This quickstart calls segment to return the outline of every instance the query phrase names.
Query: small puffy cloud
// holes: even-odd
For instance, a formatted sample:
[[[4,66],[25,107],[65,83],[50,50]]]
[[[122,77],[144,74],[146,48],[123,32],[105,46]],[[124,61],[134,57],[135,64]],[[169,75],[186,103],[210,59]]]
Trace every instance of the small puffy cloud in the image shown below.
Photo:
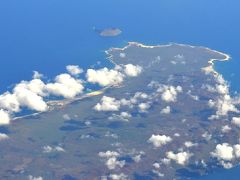
[[[0,134],[0,141],[8,139],[9,137],[7,134],[1,133]]]
[[[108,169],[112,170],[119,166],[121,168],[125,165],[125,161],[123,160],[124,161],[119,161],[116,157],[112,157],[110,158],[105,162],[107,163],[105,163],[108,168]]]
[[[194,146],[198,146],[198,144],[196,143],[194,143],[190,141],[186,141],[184,144],[187,148],[194,147]]]
[[[37,71],[33,71],[33,75],[32,78],[35,79],[39,79],[43,78],[43,74],[42,74]]]
[[[178,93],[182,92],[182,88],[181,86],[173,87],[175,86],[170,86],[162,85],[162,86],[158,88],[157,92],[161,92],[162,93],[161,98],[163,101],[168,102],[173,102],[177,100],[177,97]]]
[[[36,95],[45,96],[47,95],[47,92],[45,92],[45,85],[43,81],[39,79],[34,79],[30,81],[22,81],[18,84],[15,86],[14,90],[17,89],[25,89],[30,91],[36,94]]]
[[[127,76],[134,77],[138,76],[142,71],[142,67],[138,65],[128,64],[124,66],[124,71]]]
[[[114,151],[108,151],[104,152],[99,152],[99,154],[98,155],[103,158],[105,158],[116,157],[120,155],[118,152]]]
[[[122,73],[117,70],[113,69],[109,70],[108,68],[101,68],[103,69],[96,70],[92,69],[88,69],[86,75],[87,81],[91,83],[96,83],[100,85],[101,86],[109,86],[119,84],[123,82],[124,76]]]
[[[35,177],[31,175],[29,175],[28,178],[28,180],[43,180],[43,176],[42,178],[41,176]]]
[[[238,159],[240,156],[240,144],[237,144],[233,146],[235,154],[235,155]]]
[[[172,141],[172,138],[168,136],[164,135],[154,135],[154,134],[149,138],[148,142],[151,143],[156,147],[157,147],[157,148],[162,146]]]
[[[0,125],[8,125],[10,122],[10,117],[9,113],[1,109],[0,110]]]
[[[131,117],[132,117],[130,113],[126,112],[121,112],[120,115],[114,114],[108,118],[109,120],[118,121],[123,121],[128,122]]]
[[[231,147],[228,143],[224,143],[222,144],[218,144],[216,147],[215,151],[211,153],[212,156],[217,158],[219,160],[224,160],[229,161],[233,159],[234,157],[234,151],[233,147]]]
[[[20,104],[15,94],[11,94],[8,92],[5,93],[1,95],[0,96],[0,108],[6,109],[7,110],[11,112],[19,112],[20,110]]]
[[[172,107],[168,106],[164,108],[163,108],[160,113],[163,114],[170,114],[171,110],[171,108]]]
[[[240,126],[240,117],[233,117],[232,119],[232,123],[238,126]]]
[[[229,133],[227,132],[231,131],[231,127],[230,127],[227,125],[226,125],[222,127],[221,131],[224,133]]]
[[[189,159],[192,155],[191,153],[187,152],[180,152],[175,154],[174,152],[170,151],[166,153],[167,158],[175,161],[177,164],[182,165],[186,165],[188,163]]]
[[[151,107],[150,104],[151,103],[140,103],[138,106],[140,112],[147,112],[147,110]]]
[[[45,102],[41,96],[36,93],[32,92],[32,91],[25,87],[20,84],[14,88],[14,93],[16,96],[18,101],[21,106],[24,106],[32,110],[41,111],[39,112],[47,111],[48,109],[47,103]]]
[[[227,169],[232,168],[233,165],[232,165],[231,161],[237,159],[235,158],[240,158],[240,144],[233,145],[233,146],[227,143],[222,143],[224,144],[218,144],[213,152],[211,152],[211,155],[216,158],[219,162],[219,164],[223,166],[223,167]]]
[[[125,53],[121,53],[118,55],[122,58],[125,58],[126,56],[126,54]]]
[[[100,103],[99,103],[93,108],[97,111],[117,111],[119,110],[121,105],[120,101],[119,101],[112,97],[103,96]]]
[[[64,120],[71,120],[71,117],[67,114],[65,114],[62,116]]]
[[[83,69],[82,69],[77,65],[70,65],[66,66],[66,68],[68,72],[69,73],[74,76],[76,76],[82,73],[83,73]]]
[[[105,152],[99,152],[99,154],[98,154],[101,158],[105,158],[106,160],[105,164],[108,168],[108,169],[112,170],[116,168],[116,167],[120,167],[121,168],[125,165],[125,161],[123,160],[124,161],[120,161],[116,158],[120,156],[121,155],[117,152],[113,151],[107,151]]]
[[[83,84],[82,86],[82,81],[74,78],[72,77],[68,74],[59,74],[55,79],[56,82],[54,83],[50,83],[46,85],[46,88],[49,93],[58,96],[62,96],[65,98],[73,98],[82,93],[84,88]]]
[[[128,176],[123,173],[119,173],[121,174],[110,174],[109,177],[110,179],[115,180],[128,180]]]
[[[231,99],[230,95],[224,95],[220,97],[216,100],[214,100],[210,99],[208,103],[209,107],[213,108],[217,108],[216,115],[211,116],[209,119],[217,119],[221,116],[225,116],[228,115],[229,112],[239,112],[235,105],[234,104],[232,98]]]
[[[52,147],[48,145],[46,146],[44,146],[43,149],[43,153],[48,153],[61,152],[65,152],[65,151],[62,147],[58,146]]]

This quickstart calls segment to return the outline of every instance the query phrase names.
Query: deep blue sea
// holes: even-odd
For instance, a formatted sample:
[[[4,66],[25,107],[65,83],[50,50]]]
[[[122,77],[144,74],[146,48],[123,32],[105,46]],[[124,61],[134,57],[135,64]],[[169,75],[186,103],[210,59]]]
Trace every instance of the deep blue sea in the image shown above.
[[[122,47],[129,41],[136,41],[151,45],[174,42],[205,46],[230,54],[232,58],[230,62],[217,63],[216,67],[231,84],[231,91],[240,91],[240,22],[240,1],[236,0],[128,0],[2,0],[0,3],[0,93],[10,89],[13,84],[23,80],[27,80],[31,79],[32,71],[36,70],[42,73],[50,79],[56,75],[65,71],[65,66],[71,64],[76,64],[85,69],[99,61],[104,65],[108,65],[103,51],[111,47]],[[221,170],[215,174],[200,179],[206,180],[211,179],[240,179],[240,167],[233,170]],[[102,28],[117,27],[123,30],[123,34],[117,37],[105,38],[101,37],[93,31],[93,27]]]

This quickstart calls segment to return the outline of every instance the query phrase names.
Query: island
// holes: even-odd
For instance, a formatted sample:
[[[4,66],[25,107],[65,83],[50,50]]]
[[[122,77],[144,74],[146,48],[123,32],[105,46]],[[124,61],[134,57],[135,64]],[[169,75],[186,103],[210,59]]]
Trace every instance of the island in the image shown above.
[[[95,32],[97,32],[100,36],[107,37],[111,37],[118,36],[123,32],[118,28],[107,28],[102,30],[100,29],[96,29],[95,27],[93,28]]]
[[[134,42],[130,42],[127,46],[120,48],[111,48],[106,51],[108,60],[117,65],[133,64],[142,67],[142,73],[134,78],[127,78],[121,85],[107,88],[103,90],[55,107],[50,111],[17,119],[8,127],[1,127],[1,131],[7,134],[10,138],[6,141],[0,141],[0,151],[0,176],[5,179],[23,179],[29,176],[40,177],[44,179],[178,179],[184,179],[201,176],[211,172],[218,168],[232,168],[240,162],[239,127],[239,102],[230,93],[229,86],[222,76],[214,68],[214,61],[226,61],[230,59],[230,55],[203,47],[171,43],[172,44],[150,46]],[[104,36],[118,34],[118,30],[113,29],[102,32]]]

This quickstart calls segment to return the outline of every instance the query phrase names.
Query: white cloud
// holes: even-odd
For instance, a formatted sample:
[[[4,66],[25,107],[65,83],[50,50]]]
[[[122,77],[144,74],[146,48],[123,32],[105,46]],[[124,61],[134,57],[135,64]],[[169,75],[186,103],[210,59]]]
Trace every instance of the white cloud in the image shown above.
[[[0,109],[0,125],[6,125],[10,123],[10,114],[9,116],[8,112],[4,111],[5,110]]]
[[[192,155],[191,153],[185,152],[180,152],[175,154],[174,152],[170,151],[166,153],[167,158],[173,160],[178,164],[182,165],[186,165],[188,163],[189,159]]]
[[[142,67],[138,65],[128,64],[126,65],[124,65],[124,71],[127,76],[134,77],[138,76],[142,71]]]
[[[9,137],[7,134],[1,133],[0,134],[0,141],[8,139]]]
[[[101,157],[105,158],[116,157],[120,155],[118,152],[114,151],[108,151],[104,152],[99,152],[98,156],[99,155]]]
[[[121,105],[120,101],[119,101],[112,97],[103,96],[100,103],[99,103],[93,108],[97,111],[118,111],[120,109],[120,105]]]
[[[39,79],[43,78],[43,74],[42,74],[37,71],[33,71],[33,77],[31,78],[35,79]]]
[[[45,96],[48,94],[45,91],[45,85],[43,81],[39,79],[34,79],[30,81],[22,81],[18,84],[16,85],[14,89],[25,89],[30,91],[36,94],[36,95]]]
[[[83,69],[82,69],[77,65],[70,65],[66,66],[66,68],[68,72],[69,73],[74,76],[76,76],[82,73],[83,73]]]
[[[238,159],[240,156],[240,144],[237,144],[233,146],[235,154],[235,155]]]
[[[150,104],[151,103],[140,103],[138,106],[140,112],[147,112],[147,110],[151,107]]]
[[[64,120],[71,120],[71,117],[67,114],[65,114],[62,116]]]
[[[121,112],[120,115],[114,114],[108,118],[109,120],[118,121],[123,121],[128,122],[131,117],[132,117],[130,113],[126,112]]]
[[[18,84],[14,89],[14,93],[16,96],[18,101],[21,106],[24,106],[32,110],[40,111],[40,112],[49,110],[48,109],[48,107],[46,103],[41,96],[36,93],[33,92],[21,84]]]
[[[182,87],[180,86],[176,86],[178,87],[170,86],[162,85],[158,88],[157,92],[158,92],[162,93],[161,97],[163,101],[168,102],[173,102],[177,100],[177,97],[178,93],[182,92]]]
[[[168,106],[164,108],[163,108],[160,113],[163,114],[170,114],[171,110],[171,108],[172,107]]]
[[[238,126],[240,126],[240,117],[233,117],[232,119],[232,123]]]
[[[39,176],[40,177],[35,177],[31,175],[29,175],[28,178],[28,180],[43,180],[43,177]]]
[[[109,177],[110,178],[113,180],[127,180],[128,178],[128,176],[123,173],[119,173],[121,174],[110,174]]]
[[[220,160],[224,160],[229,161],[233,159],[234,157],[234,151],[233,147],[231,147],[228,143],[224,143],[222,144],[218,144],[216,147],[215,151],[210,154],[214,157],[215,157]]]
[[[108,169],[112,170],[116,168],[116,167],[120,167],[121,168],[125,165],[125,161],[123,160],[124,161],[120,161],[116,158],[119,157],[120,154],[118,152],[112,151],[107,151],[105,152],[99,152],[98,156],[99,155],[101,157],[106,159],[105,165],[109,168]]]
[[[11,112],[19,112],[20,110],[20,103],[19,103],[15,94],[11,94],[8,92],[5,93],[1,95],[0,96],[0,108],[5,109]]]
[[[227,125],[226,125],[222,127],[221,131],[224,133],[228,133],[231,129],[232,128]]]
[[[187,148],[194,147],[194,146],[198,146],[198,144],[196,143],[194,143],[190,141],[186,141],[184,144]]]
[[[154,134],[149,138],[148,142],[151,143],[156,147],[160,147],[172,141],[172,138],[168,136],[164,135],[154,135]]]
[[[213,152],[211,152],[211,155],[216,158],[220,162],[218,163],[224,167],[224,168],[228,169],[233,167],[231,161],[237,159],[235,158],[240,158],[240,144],[231,145],[227,143],[222,143],[224,144],[218,144]]]
[[[121,72],[118,71],[113,69],[109,70],[108,68],[101,68],[103,69],[96,70],[92,69],[88,69],[86,75],[87,81],[91,83],[96,83],[100,85],[101,86],[108,86],[115,85],[119,84],[123,82],[124,76]]]
[[[60,152],[65,152],[65,151],[62,147],[58,146],[52,147],[48,145],[46,146],[44,146],[43,149],[43,153],[47,153]]]
[[[125,53],[121,53],[118,55],[122,58],[125,58],[126,56],[126,54]]]
[[[48,92],[54,95],[58,96],[62,96],[65,98],[73,98],[82,93],[84,88],[83,84],[82,86],[82,81],[74,78],[72,77],[68,74],[59,74],[55,79],[56,82],[54,83],[50,83],[46,85],[46,88]]]

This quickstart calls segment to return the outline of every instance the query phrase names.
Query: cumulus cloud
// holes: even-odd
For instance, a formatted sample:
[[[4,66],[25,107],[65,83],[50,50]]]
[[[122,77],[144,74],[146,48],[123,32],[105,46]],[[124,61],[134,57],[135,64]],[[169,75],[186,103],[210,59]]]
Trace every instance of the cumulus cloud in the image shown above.
[[[105,158],[106,161],[105,164],[108,168],[108,169],[112,170],[116,168],[116,167],[120,167],[121,168],[125,165],[125,161],[124,160],[120,161],[119,161],[117,157],[121,156],[120,155],[118,152],[112,151],[107,151],[105,152],[99,152],[99,154],[98,155],[103,158]]]
[[[233,165],[232,165],[231,161],[237,159],[235,158],[240,158],[240,144],[231,145],[227,143],[222,143],[224,144],[217,144],[215,150],[210,154],[214,157],[217,158],[218,161],[220,165],[221,165],[225,168],[230,169],[228,168],[232,168]]]
[[[229,133],[227,132],[231,131],[231,127],[227,125],[226,125],[222,127],[221,131],[224,133]]]
[[[96,70],[92,69],[88,69],[86,75],[87,81],[91,83],[98,84],[101,86],[109,86],[119,84],[123,82],[124,76],[122,73],[117,70],[113,69],[109,70],[108,68],[101,68],[103,69]]]
[[[46,85],[46,88],[48,92],[54,95],[58,96],[62,96],[65,98],[73,98],[82,93],[84,88],[83,84],[82,86],[82,81],[74,78],[72,77],[68,74],[59,74],[55,79],[55,83],[50,83]]]
[[[217,109],[216,114],[209,118],[212,119],[218,119],[219,117],[228,115],[229,112],[238,112],[238,110],[234,104],[233,105],[233,101],[232,98],[228,95],[224,95],[220,97],[216,100],[212,100],[211,98],[208,103],[209,107],[213,107]]]
[[[172,138],[168,136],[164,135],[154,135],[154,134],[149,138],[148,142],[151,143],[156,147],[157,147],[157,148],[167,144],[168,143],[172,141]]]
[[[28,180],[43,180],[43,176],[42,178],[41,176],[35,177],[31,175],[29,175],[28,178]]]
[[[9,137],[7,134],[1,133],[0,134],[0,141],[8,139]]]
[[[14,90],[15,92],[15,89],[25,89],[30,91],[36,94],[36,95],[45,96],[47,95],[47,92],[45,92],[45,84],[42,80],[38,79],[34,79],[30,81],[22,81],[18,84],[15,86]]]
[[[163,114],[170,114],[171,110],[171,108],[172,107],[168,106],[164,108],[163,108],[160,113]]]
[[[194,147],[194,146],[198,146],[198,143],[194,143],[190,141],[186,141],[184,144],[187,148]]]
[[[5,93],[1,95],[0,96],[0,108],[2,108],[11,112],[19,112],[20,110],[20,104],[15,94],[11,94],[8,92]]]
[[[150,104],[151,103],[140,103],[138,106],[140,112],[147,112],[147,110],[151,107]]]
[[[9,112],[7,112],[2,109],[0,109],[0,125],[6,125],[10,123],[10,115],[7,113]]]
[[[125,58],[126,56],[126,54],[125,53],[121,53],[118,55],[122,58]]]
[[[127,76],[134,77],[138,76],[142,71],[142,67],[138,65],[128,64],[124,66],[124,71]]]
[[[42,74],[37,71],[33,71],[33,75],[32,78],[35,79],[39,79],[43,78],[43,74]]]
[[[43,149],[43,153],[48,153],[61,152],[65,152],[65,151],[62,147],[58,146],[52,147],[48,145],[46,146],[44,146]]]
[[[216,147],[215,151],[210,154],[214,157],[215,157],[220,160],[224,160],[229,161],[233,159],[234,157],[234,151],[233,147],[231,147],[228,143],[224,143],[222,144],[218,144]]]
[[[108,118],[109,120],[118,121],[123,121],[128,122],[131,117],[132,117],[130,113],[126,112],[121,112],[120,115],[114,114]]]
[[[157,92],[158,92],[162,93],[161,98],[163,101],[168,102],[174,102],[178,99],[177,98],[178,93],[182,92],[182,87],[180,86],[175,87],[173,86],[162,85],[158,88]]]
[[[119,101],[112,97],[103,96],[100,103],[99,103],[93,108],[97,111],[118,111],[120,109],[120,105],[121,105],[120,101]]]
[[[82,69],[77,65],[70,65],[66,66],[66,68],[68,72],[69,73],[74,76],[76,76],[82,73],[83,73],[83,69]]]
[[[180,152],[175,154],[174,152],[170,151],[166,153],[167,158],[173,160],[178,164],[181,165],[185,165],[187,164],[189,160],[192,155],[191,153],[185,152]]]
[[[110,178],[113,180],[127,180],[128,178],[128,176],[123,173],[119,173],[121,174],[110,174],[109,177]]]
[[[21,106],[24,106],[32,110],[34,110],[42,112],[47,110],[48,108],[47,104],[43,99],[41,96],[34,92],[33,92],[20,83],[20,84],[15,87],[13,91],[14,91],[15,96],[16,96],[18,101]]]
[[[232,119],[232,123],[238,126],[240,126],[240,117],[233,117]]]

